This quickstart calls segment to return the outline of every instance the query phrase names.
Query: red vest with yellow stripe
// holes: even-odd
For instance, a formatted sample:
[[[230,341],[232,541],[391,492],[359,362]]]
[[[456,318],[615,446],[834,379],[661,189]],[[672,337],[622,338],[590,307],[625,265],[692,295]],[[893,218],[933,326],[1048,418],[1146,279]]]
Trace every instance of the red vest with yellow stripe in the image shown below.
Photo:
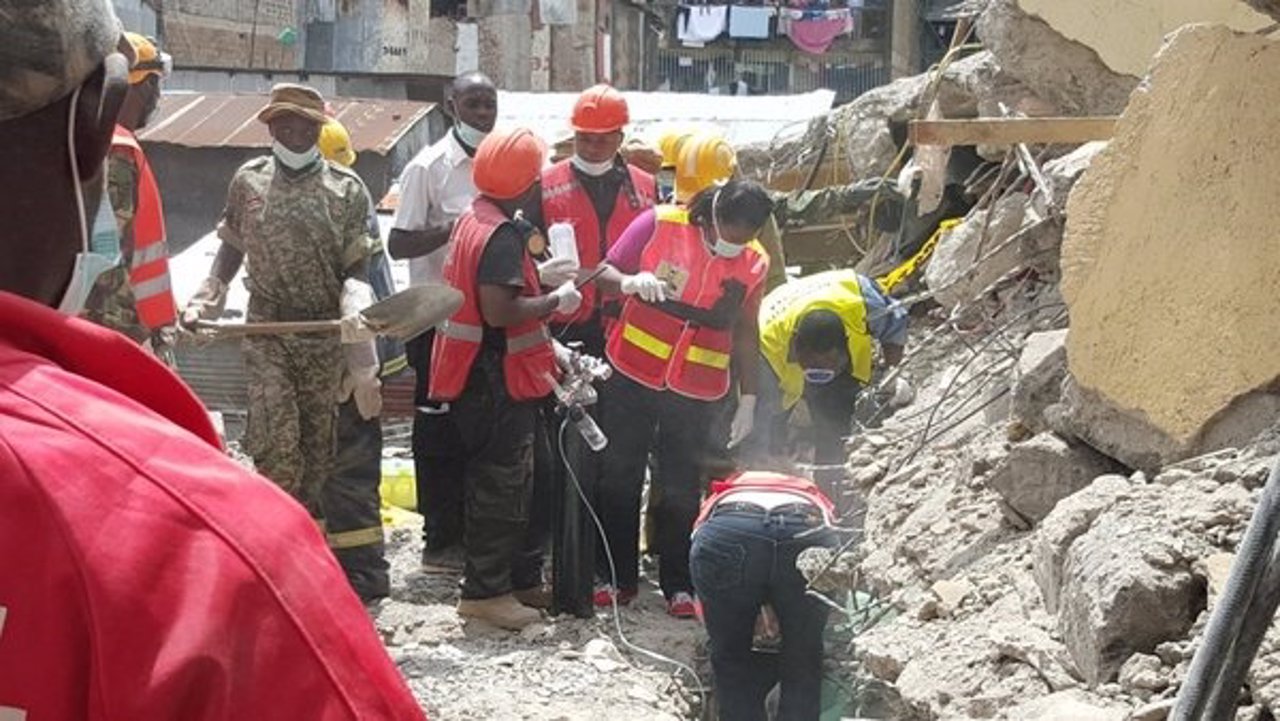
[[[171,289],[162,203],[157,184],[146,157],[135,136],[124,127],[117,125],[112,140],[112,150],[127,155],[138,170],[135,211],[132,227],[132,257],[130,267],[130,281],[134,294],[139,320],[152,330],[173,324],[177,321],[175,300]]]
[[[429,394],[432,400],[443,401],[455,400],[462,394],[484,339],[484,322],[479,303],[477,276],[483,252],[494,232],[510,220],[490,201],[480,196],[474,201],[471,209],[456,221],[450,244],[451,250],[444,266],[444,281],[464,293],[464,304],[435,333],[429,375]],[[505,329],[506,349],[503,360],[507,391],[513,400],[520,401],[543,398],[552,391],[552,382],[558,375],[551,338],[545,323],[539,320],[530,320]],[[540,292],[536,268],[527,252],[523,256],[524,295],[535,296]]]
[[[691,398],[710,401],[723,397],[729,390],[733,327],[715,328],[697,325],[632,296],[625,301],[620,319],[611,329],[605,352],[616,370],[642,385],[658,390],[668,389]],[[676,206],[658,206],[655,234],[642,252],[640,270],[651,272],[676,291],[669,299],[699,309],[710,310],[724,293],[723,284],[732,279],[742,284],[749,299],[762,285],[769,265],[766,257],[747,246],[736,258],[716,257],[706,245],[700,228],[689,223],[687,210]]]
[[[605,223],[597,217],[594,205],[575,174],[570,160],[563,160],[545,170],[542,179],[542,199],[543,219],[546,227],[556,222],[569,222],[574,228],[580,266],[584,269],[593,269],[602,263],[608,250],[618,239],[636,217],[656,203],[656,181],[651,175],[628,164],[629,182],[619,188],[613,211]],[[582,305],[573,314],[554,314],[551,320],[556,323],[567,324],[588,322],[597,313],[602,301],[594,283],[589,283],[581,289],[583,296]]]

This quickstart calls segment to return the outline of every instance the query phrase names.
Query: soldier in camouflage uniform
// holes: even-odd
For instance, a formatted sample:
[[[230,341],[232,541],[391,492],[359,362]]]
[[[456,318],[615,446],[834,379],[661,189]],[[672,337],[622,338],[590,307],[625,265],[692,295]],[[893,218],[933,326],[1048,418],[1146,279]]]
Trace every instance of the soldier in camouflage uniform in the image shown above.
[[[168,56],[159,52],[153,41],[133,33],[126,33],[122,49],[128,45],[130,63],[129,89],[118,118],[118,125],[107,165],[107,195],[118,229],[121,255],[119,264],[98,277],[82,315],[92,321],[117,331],[140,343],[148,343],[158,354],[172,344],[175,316],[166,266],[161,274],[146,272],[147,280],[141,282],[131,279],[131,271],[149,262],[167,264],[167,252],[161,239],[155,247],[143,248],[136,257],[135,218],[141,201],[139,190],[143,170],[129,145],[137,146],[133,133],[145,127],[156,111],[161,93],[160,86],[169,66]],[[149,313],[141,313],[137,292],[158,296]],[[162,214],[162,209],[152,209]]]
[[[244,259],[247,263],[249,297],[248,322],[332,320],[370,303],[373,294],[365,280],[370,246],[367,194],[354,172],[322,159],[316,144],[325,117],[323,97],[312,88],[282,83],[273,88],[269,105],[257,117],[268,124],[273,138],[273,155],[249,160],[233,177],[218,234],[222,242],[210,273],[182,315],[184,324],[220,316],[228,284]],[[316,519],[323,519],[322,490],[332,470],[335,432],[335,403],[344,367],[341,341],[332,334],[249,336],[242,345],[249,378],[249,404],[245,446],[260,471],[304,504]]]

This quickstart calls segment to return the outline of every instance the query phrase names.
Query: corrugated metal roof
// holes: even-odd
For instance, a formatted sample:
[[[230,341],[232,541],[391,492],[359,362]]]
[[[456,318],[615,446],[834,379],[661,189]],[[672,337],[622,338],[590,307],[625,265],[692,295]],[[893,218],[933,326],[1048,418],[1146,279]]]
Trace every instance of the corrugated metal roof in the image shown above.
[[[830,110],[837,94],[833,90],[821,89],[806,93],[784,96],[734,96],[688,93],[624,91],[630,117],[627,134],[643,137],[651,136],[667,128],[718,130],[735,146],[759,142],[769,142],[788,130],[798,133],[805,131],[807,121]],[[549,144],[554,144],[573,134],[568,124],[578,93],[540,93],[499,91],[498,125],[525,126],[537,133]]]
[[[156,117],[139,136],[142,141],[197,147],[270,147],[271,141],[266,125],[257,121],[256,116],[268,101],[268,96],[260,94],[206,93],[167,93],[161,98]],[[434,103],[403,100],[328,98],[328,102],[336,118],[345,125],[352,137],[352,144],[357,152],[371,152],[387,155],[402,137],[432,110]]]

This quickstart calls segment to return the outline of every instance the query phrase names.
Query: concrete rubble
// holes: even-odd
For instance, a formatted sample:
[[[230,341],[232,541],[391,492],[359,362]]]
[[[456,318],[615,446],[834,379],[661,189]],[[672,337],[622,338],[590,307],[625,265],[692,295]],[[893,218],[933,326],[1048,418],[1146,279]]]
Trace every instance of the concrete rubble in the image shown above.
[[[824,573],[825,560],[806,565],[815,586],[833,599],[855,584],[897,612],[857,636],[841,662],[847,675],[884,684],[898,694],[902,719],[1166,719],[1271,466],[1280,455],[1280,397],[1276,397],[1280,273],[1273,259],[1276,204],[1265,199],[1280,151],[1271,123],[1280,93],[1274,74],[1280,43],[1257,34],[1204,25],[1177,30],[1148,67],[1137,70],[1112,47],[1095,47],[1044,2],[992,0],[976,26],[987,51],[965,58],[944,71],[938,103],[964,116],[1008,113],[1018,101],[1007,98],[992,112],[987,101],[1005,92],[1064,114],[1122,114],[1113,141],[1072,147],[1038,146],[994,156],[1000,168],[974,187],[975,208],[940,239],[918,289],[934,303],[915,312],[904,372],[918,391],[914,403],[887,416],[863,417],[850,442],[848,489],[867,504],[863,538]],[[917,76],[837,113],[865,153],[843,157],[857,173],[881,174],[899,151],[894,129],[922,112],[930,84]],[[1252,671],[1238,719],[1280,715],[1280,629],[1273,628]],[[1144,28],[1163,28],[1189,6],[1150,0]],[[1203,12],[1238,17],[1223,3],[1213,2]]]

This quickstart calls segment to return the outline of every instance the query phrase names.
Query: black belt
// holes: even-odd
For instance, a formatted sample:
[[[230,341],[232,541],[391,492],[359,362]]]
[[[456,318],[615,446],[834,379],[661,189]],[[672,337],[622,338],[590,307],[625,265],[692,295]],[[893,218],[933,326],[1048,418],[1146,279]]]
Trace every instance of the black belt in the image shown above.
[[[739,501],[726,501],[717,504],[710,513],[709,518],[724,514],[732,514],[756,517],[761,519],[790,517],[797,518],[812,528],[826,523],[820,508],[808,503],[788,503],[768,509],[756,503]]]

